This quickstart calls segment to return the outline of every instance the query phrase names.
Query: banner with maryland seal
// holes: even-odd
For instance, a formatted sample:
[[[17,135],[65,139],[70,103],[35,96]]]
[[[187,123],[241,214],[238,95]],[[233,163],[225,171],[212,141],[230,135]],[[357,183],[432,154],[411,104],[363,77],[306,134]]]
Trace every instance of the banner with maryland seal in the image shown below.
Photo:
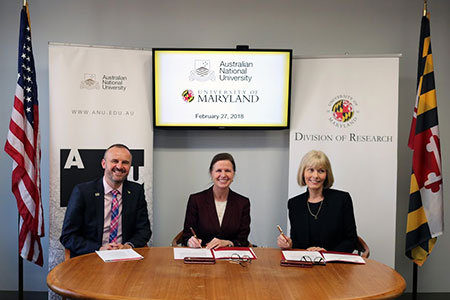
[[[295,59],[293,63],[292,102],[289,159],[289,199],[305,191],[305,187],[300,187],[297,183],[297,174],[300,162],[304,154],[313,149],[325,152],[330,159],[335,180],[333,188],[349,192],[352,197],[358,233],[370,247],[372,258],[394,267],[395,254],[397,167],[397,145],[399,56],[387,57],[359,57],[307,58]]]
[[[50,121],[50,228],[49,267],[50,269],[63,260],[63,248],[59,241],[66,206],[74,185],[103,176],[101,162],[105,149],[113,143],[122,143],[129,147],[133,156],[132,165],[128,178],[129,180],[144,184],[150,219],[152,215],[152,165],[153,147],[151,74],[152,51],[72,45],[49,44]]]

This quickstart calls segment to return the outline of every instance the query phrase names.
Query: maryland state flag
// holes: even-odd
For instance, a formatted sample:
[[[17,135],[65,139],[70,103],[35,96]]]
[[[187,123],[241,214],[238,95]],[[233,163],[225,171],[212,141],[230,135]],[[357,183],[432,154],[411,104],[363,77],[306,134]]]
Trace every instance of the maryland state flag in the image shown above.
[[[425,261],[435,245],[437,237],[443,234],[443,192],[440,143],[439,135],[437,106],[431,46],[429,17],[425,14],[422,18],[421,25],[420,44],[418,62],[417,93],[408,146],[413,150],[412,173],[410,187],[410,197],[407,224],[406,247],[406,255],[420,267]]]

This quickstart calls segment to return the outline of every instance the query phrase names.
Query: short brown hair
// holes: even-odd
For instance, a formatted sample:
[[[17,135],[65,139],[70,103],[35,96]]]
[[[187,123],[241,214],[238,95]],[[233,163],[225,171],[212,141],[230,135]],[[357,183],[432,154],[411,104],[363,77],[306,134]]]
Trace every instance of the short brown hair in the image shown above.
[[[112,148],[122,148],[127,149],[130,154],[132,159],[132,155],[130,150],[128,146],[125,145],[120,143],[115,143],[117,144],[113,144],[106,149],[104,153],[103,158],[107,157],[106,156],[106,153]]]
[[[236,167],[234,159],[232,155],[228,153],[217,153],[213,158],[210,164],[209,171],[210,172],[212,172],[214,164],[219,161],[226,160],[230,161],[233,167],[233,171],[236,172]]]
[[[334,184],[334,178],[330,162],[328,158],[324,152],[316,150],[311,150],[303,156],[299,168],[297,178],[298,183],[301,187],[306,185],[304,178],[304,172],[307,167],[320,167],[326,169],[326,178],[324,184],[324,189],[329,188]]]

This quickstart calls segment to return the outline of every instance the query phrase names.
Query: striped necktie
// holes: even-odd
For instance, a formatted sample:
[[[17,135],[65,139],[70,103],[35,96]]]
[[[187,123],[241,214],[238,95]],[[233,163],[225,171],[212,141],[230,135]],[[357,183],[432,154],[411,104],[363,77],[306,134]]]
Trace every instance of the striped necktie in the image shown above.
[[[110,243],[115,242],[116,242],[117,238],[118,231],[119,215],[119,202],[117,198],[118,193],[120,192],[117,190],[112,190],[111,192],[112,196],[111,211],[111,217],[110,232],[109,241]]]

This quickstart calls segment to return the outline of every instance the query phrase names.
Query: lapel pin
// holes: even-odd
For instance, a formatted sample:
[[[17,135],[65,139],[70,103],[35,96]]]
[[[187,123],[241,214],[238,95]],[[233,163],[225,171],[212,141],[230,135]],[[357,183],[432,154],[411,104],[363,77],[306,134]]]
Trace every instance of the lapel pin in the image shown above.
[[[100,196],[100,193],[96,192],[94,195],[97,197]]]

